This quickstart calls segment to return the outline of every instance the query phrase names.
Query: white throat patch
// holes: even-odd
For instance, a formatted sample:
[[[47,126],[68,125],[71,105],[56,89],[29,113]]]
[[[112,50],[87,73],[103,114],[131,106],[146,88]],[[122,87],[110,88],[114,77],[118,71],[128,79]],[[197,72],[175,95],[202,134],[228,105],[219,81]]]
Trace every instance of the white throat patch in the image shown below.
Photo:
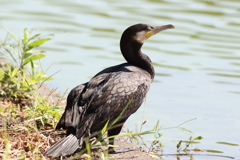
[[[135,40],[141,43],[144,43],[147,39],[145,36],[146,31],[140,31],[142,32],[138,32],[134,37]]]

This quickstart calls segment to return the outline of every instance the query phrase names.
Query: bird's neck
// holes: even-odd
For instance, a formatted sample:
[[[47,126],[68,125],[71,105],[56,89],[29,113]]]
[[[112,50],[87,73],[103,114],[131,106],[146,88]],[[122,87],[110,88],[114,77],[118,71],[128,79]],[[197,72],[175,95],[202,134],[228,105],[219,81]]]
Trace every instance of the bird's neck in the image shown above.
[[[154,78],[155,72],[150,59],[149,57],[141,52],[141,48],[143,44],[135,41],[126,42],[122,42],[122,40],[120,44],[121,51],[123,55],[127,62],[145,70],[150,74],[152,80]]]

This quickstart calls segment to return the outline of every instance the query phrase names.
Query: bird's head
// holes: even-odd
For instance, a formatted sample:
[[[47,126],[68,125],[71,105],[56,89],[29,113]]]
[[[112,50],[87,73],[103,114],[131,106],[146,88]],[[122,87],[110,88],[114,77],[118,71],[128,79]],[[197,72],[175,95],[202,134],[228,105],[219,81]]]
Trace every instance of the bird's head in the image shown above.
[[[140,43],[143,44],[147,39],[156,34],[167,29],[170,29],[175,28],[174,26],[170,24],[161,26],[153,26],[145,24],[136,24],[129,27],[124,31],[123,36],[130,37],[126,39],[131,39]],[[124,39],[126,38],[121,37]]]
[[[123,33],[120,42],[120,48],[123,55],[127,62],[139,67],[145,70],[150,73],[152,80],[154,76],[154,69],[152,65],[151,66],[151,61],[149,57],[141,52],[141,48],[143,44],[147,39],[156,34],[167,29],[171,29],[176,27],[170,24],[169,25],[157,26],[153,26],[145,24],[136,24],[127,28]]]

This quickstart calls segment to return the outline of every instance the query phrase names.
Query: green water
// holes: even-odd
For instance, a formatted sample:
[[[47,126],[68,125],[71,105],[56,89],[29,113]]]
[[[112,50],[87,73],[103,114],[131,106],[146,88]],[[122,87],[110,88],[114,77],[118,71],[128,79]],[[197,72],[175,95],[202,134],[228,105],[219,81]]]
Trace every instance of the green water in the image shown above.
[[[239,116],[240,112],[240,0],[217,0],[213,1],[203,0],[187,0],[183,1],[171,0],[154,0],[112,1],[108,0],[100,1],[49,1],[45,0],[25,1],[10,0],[6,1],[0,0],[0,23],[10,29],[18,36],[26,27],[37,33],[42,33],[42,37],[52,37],[51,41],[45,44],[43,50],[48,51],[47,56],[41,63],[45,69],[52,65],[48,71],[50,75],[62,70],[54,76],[55,80],[48,84],[63,92],[68,88],[70,89],[79,84],[87,81],[101,69],[124,62],[119,50],[119,41],[121,34],[128,26],[138,23],[144,23],[155,25],[173,24],[177,29],[165,31],[153,37],[146,42],[142,49],[153,61],[156,73],[155,80],[148,94],[146,102],[137,113],[132,116],[126,123],[126,128],[133,131],[140,128],[141,121],[148,120],[142,130],[150,130],[159,119],[162,126],[162,139],[164,154],[176,154],[176,146],[179,140],[187,140],[191,136],[201,136],[205,138],[190,147],[205,150],[204,152],[191,152],[192,156],[186,156],[178,157],[182,160],[189,159],[229,159],[229,156],[240,160],[240,120]],[[163,129],[177,126],[182,123],[193,118],[197,118],[181,126],[195,133],[183,132],[177,129]],[[6,34],[6,30],[0,26],[0,39],[2,42]],[[162,156],[165,160],[178,158],[173,156]]]

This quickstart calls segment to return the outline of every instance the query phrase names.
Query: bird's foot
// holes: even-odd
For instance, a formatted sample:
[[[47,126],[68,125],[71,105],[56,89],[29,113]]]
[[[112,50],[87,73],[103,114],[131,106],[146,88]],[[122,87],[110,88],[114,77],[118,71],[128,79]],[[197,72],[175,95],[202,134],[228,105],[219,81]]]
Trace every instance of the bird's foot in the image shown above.
[[[109,148],[108,149],[108,153],[111,154],[116,154],[117,152],[111,147]]]

